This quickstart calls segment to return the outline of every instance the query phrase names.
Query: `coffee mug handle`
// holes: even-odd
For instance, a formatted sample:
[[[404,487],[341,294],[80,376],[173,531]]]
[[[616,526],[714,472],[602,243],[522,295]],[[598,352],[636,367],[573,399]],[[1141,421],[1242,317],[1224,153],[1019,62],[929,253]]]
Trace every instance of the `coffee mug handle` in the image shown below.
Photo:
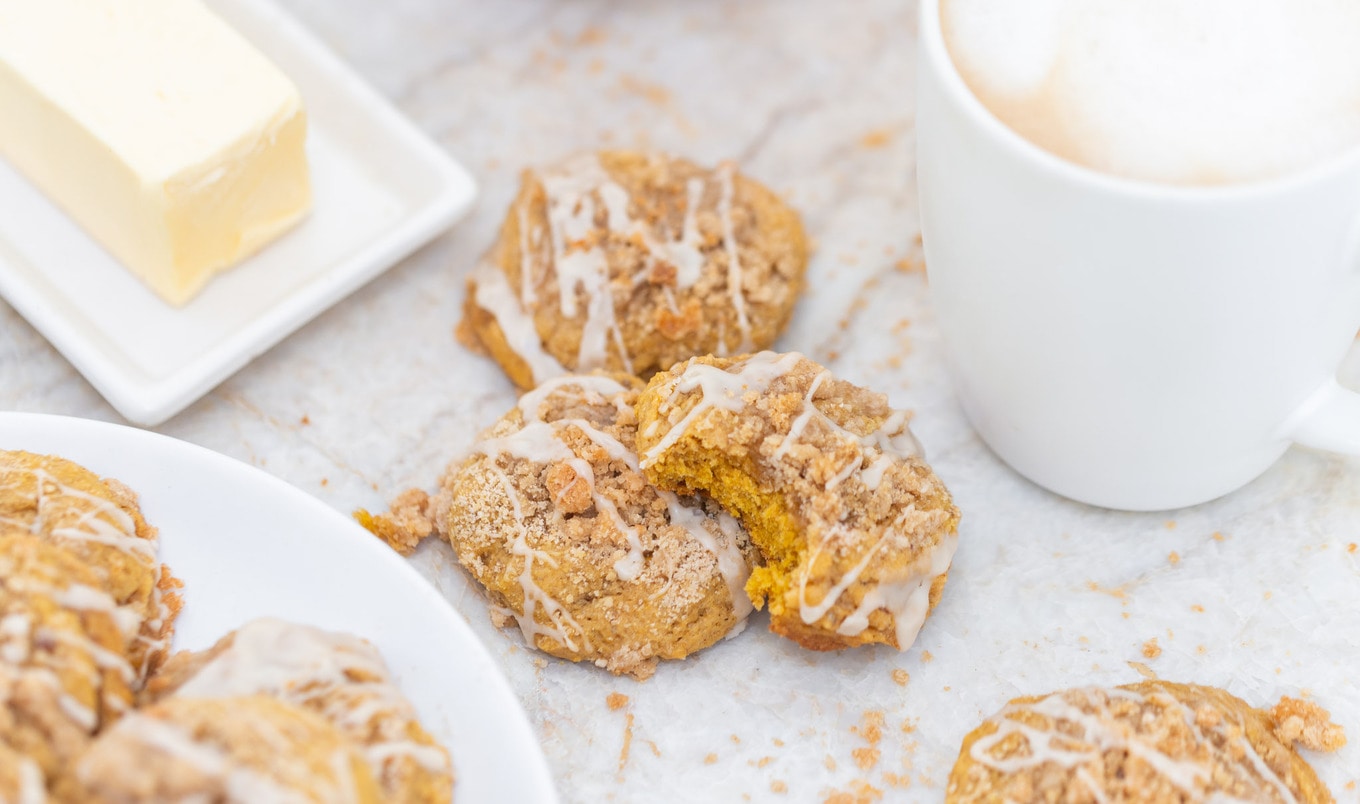
[[[1335,380],[1331,380],[1311,397],[1292,417],[1284,429],[1283,437],[1304,446],[1360,456],[1360,394],[1342,387]]]

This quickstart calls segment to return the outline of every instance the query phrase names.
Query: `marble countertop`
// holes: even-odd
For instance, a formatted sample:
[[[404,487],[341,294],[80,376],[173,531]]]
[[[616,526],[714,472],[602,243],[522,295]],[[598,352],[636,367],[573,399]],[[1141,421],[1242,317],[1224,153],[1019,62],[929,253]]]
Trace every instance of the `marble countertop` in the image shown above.
[[[340,509],[379,508],[397,490],[424,486],[515,398],[500,370],[453,340],[466,271],[491,240],[523,166],[602,146],[669,149],[708,164],[731,157],[799,208],[816,243],[808,293],[779,347],[800,350],[915,412],[914,428],[964,514],[960,547],[942,603],[912,649],[813,655],[767,633],[759,615],[744,634],[638,683],[535,654],[514,631],[498,632],[444,544],[426,543],[413,559],[489,645],[528,711],[565,801],[886,799],[938,803],[961,736],[1010,697],[1078,683],[1128,683],[1147,671],[1169,679],[1221,685],[1261,706],[1284,694],[1312,696],[1351,732],[1352,744],[1337,755],[1309,757],[1341,801],[1360,801],[1360,689],[1353,681],[1360,640],[1360,461],[1296,449],[1250,486],[1214,503],[1166,514],[1111,513],[1058,499],[1013,475],[970,432],[945,374],[921,259],[913,175],[914,3],[907,0],[697,2],[393,0],[282,0],[287,6],[475,174],[484,192],[470,218],[267,353],[158,430],[257,465]],[[9,307],[0,302],[0,408],[119,421],[119,417],[55,350]],[[1341,380],[1360,386],[1360,350],[1352,350]]]

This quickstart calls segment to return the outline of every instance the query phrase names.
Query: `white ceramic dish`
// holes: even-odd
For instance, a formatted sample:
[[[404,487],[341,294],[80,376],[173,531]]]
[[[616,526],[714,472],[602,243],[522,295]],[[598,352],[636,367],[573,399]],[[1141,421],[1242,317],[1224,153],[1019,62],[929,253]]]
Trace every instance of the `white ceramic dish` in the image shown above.
[[[169,418],[334,303],[377,276],[465,214],[477,192],[470,176],[297,22],[266,0],[208,0],[208,4],[268,55],[298,84],[310,113],[308,151],[314,186],[314,207],[308,219],[262,252],[214,280],[201,295],[179,310],[164,303],[84,233],[81,228],[0,159],[0,294],[52,342],[119,412],[133,422],[151,426]]]
[[[484,802],[556,802],[547,766],[519,703],[485,649],[446,601],[401,558],[344,516],[314,498],[264,472],[197,446],[138,429],[85,420],[36,414],[0,413],[0,448],[62,455],[104,476],[117,478],[138,492],[146,519],[161,530],[161,557],[184,582],[185,605],[176,630],[175,649],[204,649],[229,630],[255,617],[269,615],[362,635],[381,649],[400,687],[416,705],[425,727],[451,750],[457,775],[455,798],[461,804]]]

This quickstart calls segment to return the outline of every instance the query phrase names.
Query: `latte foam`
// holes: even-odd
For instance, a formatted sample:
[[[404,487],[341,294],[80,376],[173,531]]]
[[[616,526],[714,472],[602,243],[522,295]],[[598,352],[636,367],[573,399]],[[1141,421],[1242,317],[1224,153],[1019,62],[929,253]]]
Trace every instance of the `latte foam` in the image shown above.
[[[1210,185],[1269,179],[1319,163],[1360,146],[1360,0],[940,0],[943,32],[950,55],[968,87],[994,115],[1023,137],[1060,157],[1106,173],[1155,182],[1186,185]]]

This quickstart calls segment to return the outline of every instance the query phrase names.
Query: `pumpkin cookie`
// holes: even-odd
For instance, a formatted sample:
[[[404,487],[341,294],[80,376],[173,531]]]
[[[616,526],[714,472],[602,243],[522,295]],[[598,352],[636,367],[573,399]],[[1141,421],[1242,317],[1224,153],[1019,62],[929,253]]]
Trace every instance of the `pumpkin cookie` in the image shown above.
[[[742,521],[766,563],[754,570],[746,589],[757,606],[769,605],[772,630],[814,650],[832,650],[867,643],[885,643],[904,650],[911,644],[941,593],[956,546],[957,512],[945,487],[921,457],[905,412],[889,408],[886,397],[832,377],[826,369],[801,355],[765,352],[737,358],[697,357],[654,377],[638,400],[638,446],[643,471],[651,482],[679,493],[705,492]]]
[[[1333,802],[1333,797],[1291,745],[1295,740],[1311,749],[1332,750],[1344,743],[1344,737],[1318,706],[1287,698],[1269,712],[1256,709],[1221,689],[1159,681],[1149,681],[1110,689],[1082,688],[1014,700],[967,736],[948,782],[946,804],[999,804],[1010,801],[1047,801],[1086,804],[1109,801],[1167,804],[1215,801],[1317,804]]]
[[[130,804],[147,801],[195,801],[243,804],[271,801],[376,803],[384,800],[362,758],[334,727],[316,714],[270,697],[253,696],[224,699],[173,698],[129,714],[97,739],[57,787],[59,799],[104,804]]]
[[[738,173],[729,162],[709,171],[677,157],[622,151],[579,155],[544,171],[527,171],[495,245],[469,278],[463,334],[480,342],[522,390],[561,374],[601,369],[646,377],[694,354],[731,354],[769,347],[786,325],[805,278],[807,243],[798,216],[767,188]]]
[[[304,708],[323,717],[359,748],[388,801],[441,803],[451,801],[453,783],[449,755],[420,725],[414,708],[395,686],[383,658],[371,644],[355,636],[267,618],[254,621],[227,635],[206,651],[177,653],[149,680],[143,698],[153,702],[172,696],[192,698],[222,698],[266,694]]]
[[[8,771],[0,771],[0,800],[31,800],[2,795],[8,786],[29,786],[53,778],[57,770],[83,751],[95,731],[113,722],[131,706],[135,674],[128,656],[128,646],[137,633],[137,625],[100,587],[94,571],[69,552],[26,532],[9,529],[0,534],[0,747],[23,758]]]
[[[0,451],[0,527],[19,528],[71,551],[95,571],[101,588],[140,624],[130,652],[139,687],[146,673],[165,657],[181,601],[175,590],[181,585],[157,559],[157,532],[142,517],[135,493],[115,480],[103,479],[69,460],[19,451]]]
[[[639,470],[634,445],[636,427],[633,408],[641,383],[631,376],[566,376],[542,383],[481,437],[471,457],[448,472],[432,505],[434,528],[451,543],[461,563],[487,590],[498,626],[517,621],[527,642],[549,654],[574,661],[588,660],[614,673],[648,678],[659,659],[678,659],[717,642],[740,625],[752,607],[742,592],[752,554],[749,541],[735,522],[710,503],[679,497],[648,485]]]

